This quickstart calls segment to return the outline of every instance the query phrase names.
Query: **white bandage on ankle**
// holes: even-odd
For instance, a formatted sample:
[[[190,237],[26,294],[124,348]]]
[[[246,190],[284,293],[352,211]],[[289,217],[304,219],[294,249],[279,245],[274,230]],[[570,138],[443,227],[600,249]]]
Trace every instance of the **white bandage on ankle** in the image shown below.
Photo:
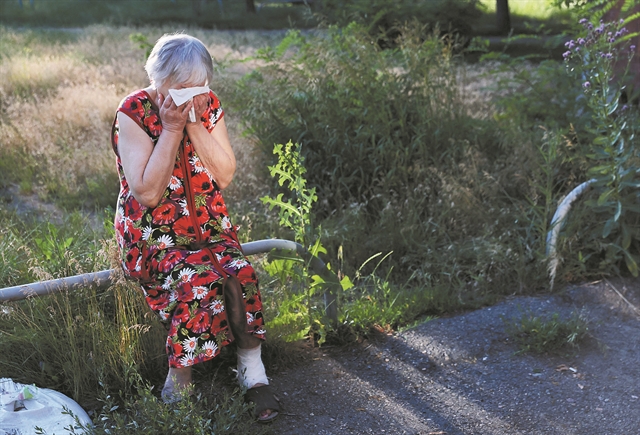
[[[269,384],[261,357],[261,346],[251,349],[237,349],[237,364],[238,380],[240,384],[248,389],[259,383],[267,385]]]

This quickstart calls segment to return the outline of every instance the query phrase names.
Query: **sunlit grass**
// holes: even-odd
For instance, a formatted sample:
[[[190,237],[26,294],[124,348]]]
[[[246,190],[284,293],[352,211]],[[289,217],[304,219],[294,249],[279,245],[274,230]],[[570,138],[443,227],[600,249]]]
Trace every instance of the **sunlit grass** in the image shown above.
[[[0,26],[0,98],[0,169],[3,174],[0,186],[17,185],[24,194],[35,194],[43,201],[53,202],[65,208],[101,209],[114,205],[118,191],[118,183],[113,154],[109,141],[110,128],[118,102],[128,93],[149,84],[143,69],[144,51],[128,37],[133,33],[139,33],[152,43],[164,33],[186,31],[203,40],[209,47],[217,64],[245,56],[274,39],[278,35],[264,35],[259,32],[230,33],[172,26],[152,28],[109,27],[97,25],[78,31],[16,30]],[[240,159],[247,164],[251,154],[241,149],[247,143],[234,123],[233,115],[228,115],[227,120]],[[225,76],[218,75],[211,88],[223,95],[228,87]],[[244,188],[236,189],[235,193],[250,192],[240,173],[236,181]],[[241,66],[228,73],[234,76],[243,74],[247,68]],[[249,171],[246,176],[250,183],[256,182]]]
[[[509,0],[509,7],[511,15],[518,15],[538,19],[547,19],[557,13],[558,9],[552,6],[552,2],[549,0]],[[480,3],[485,7],[487,12],[491,13],[495,13],[496,9],[496,0],[481,0]]]

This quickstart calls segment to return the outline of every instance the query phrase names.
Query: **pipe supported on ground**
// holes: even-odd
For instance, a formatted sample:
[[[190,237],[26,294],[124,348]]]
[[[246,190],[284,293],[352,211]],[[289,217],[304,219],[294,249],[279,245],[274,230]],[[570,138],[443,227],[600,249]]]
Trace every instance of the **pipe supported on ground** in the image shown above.
[[[546,253],[548,262],[548,270],[550,278],[550,287],[553,288],[557,268],[559,260],[557,254],[557,250],[556,246],[560,231],[571,208],[572,203],[580,196],[591,187],[591,185],[597,181],[595,178],[582,183],[572,190],[563,200],[558,207],[551,221],[551,230],[547,233],[546,242]]]
[[[267,253],[275,249],[294,251],[307,262],[309,268],[325,280],[328,284],[324,294],[325,312],[328,318],[335,322],[337,321],[337,287],[340,283],[335,275],[329,271],[324,262],[319,258],[313,255],[299,243],[282,239],[267,239],[240,244],[246,256],[262,253]],[[21,300],[31,296],[41,296],[76,287],[92,285],[102,288],[110,286],[114,269],[100,271],[45,281],[21,285],[0,289],[0,302]]]

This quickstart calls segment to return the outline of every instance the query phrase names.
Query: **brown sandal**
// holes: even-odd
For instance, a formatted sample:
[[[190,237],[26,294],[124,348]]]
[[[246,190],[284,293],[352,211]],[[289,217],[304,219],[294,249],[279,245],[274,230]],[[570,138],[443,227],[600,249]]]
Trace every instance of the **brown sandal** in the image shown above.
[[[281,409],[279,401],[268,386],[264,384],[264,386],[255,387],[248,389],[244,396],[245,403],[254,404],[253,415],[257,422],[262,423],[267,423],[272,421],[278,416]],[[259,418],[260,414],[267,410],[271,410],[273,412],[267,417],[263,418]]]

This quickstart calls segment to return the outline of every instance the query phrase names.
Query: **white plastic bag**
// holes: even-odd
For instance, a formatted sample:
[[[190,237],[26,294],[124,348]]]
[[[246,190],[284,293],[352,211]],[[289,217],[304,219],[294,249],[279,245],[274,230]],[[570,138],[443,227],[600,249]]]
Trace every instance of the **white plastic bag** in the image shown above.
[[[42,428],[47,435],[64,435],[70,433],[63,428],[76,425],[75,416],[85,426],[91,425],[91,420],[82,407],[70,398],[54,390],[38,388],[34,386],[16,383],[8,378],[1,378],[0,383],[0,435],[36,435],[36,427]],[[72,415],[65,413],[65,407]],[[80,429],[75,433],[83,433]]]

